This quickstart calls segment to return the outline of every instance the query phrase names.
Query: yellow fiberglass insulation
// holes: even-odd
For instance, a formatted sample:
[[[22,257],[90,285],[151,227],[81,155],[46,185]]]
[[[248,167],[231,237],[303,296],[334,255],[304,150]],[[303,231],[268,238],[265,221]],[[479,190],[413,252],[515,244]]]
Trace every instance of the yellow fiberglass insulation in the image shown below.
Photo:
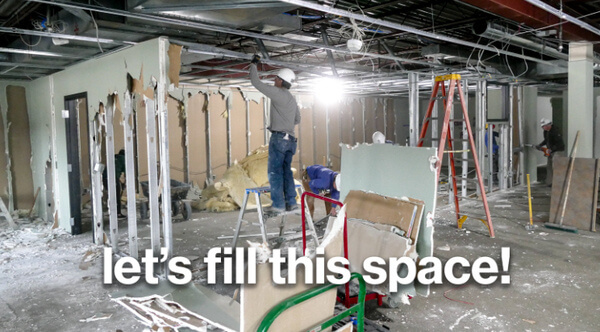
[[[200,210],[207,210],[213,212],[222,212],[231,211],[239,208],[243,203],[246,188],[269,186],[268,177],[268,146],[262,146],[252,152],[238,163],[237,161],[228,169],[220,180],[209,186],[202,191],[201,199],[192,204],[193,207]],[[272,204],[269,194],[261,194],[261,202],[264,207]],[[246,209],[252,209],[256,208],[256,203],[254,195],[250,195]],[[295,169],[292,170],[295,175]]]

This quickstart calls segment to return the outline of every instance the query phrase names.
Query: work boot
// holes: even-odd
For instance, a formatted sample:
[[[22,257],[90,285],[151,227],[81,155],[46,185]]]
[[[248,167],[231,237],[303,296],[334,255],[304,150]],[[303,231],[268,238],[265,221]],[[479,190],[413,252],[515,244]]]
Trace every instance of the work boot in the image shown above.
[[[287,205],[286,207],[286,211],[290,212],[297,213],[300,211],[300,208],[298,204],[294,204],[292,205]]]
[[[264,209],[263,210],[264,215],[268,218],[274,217],[283,213],[284,211],[285,213],[285,209],[271,206]]]

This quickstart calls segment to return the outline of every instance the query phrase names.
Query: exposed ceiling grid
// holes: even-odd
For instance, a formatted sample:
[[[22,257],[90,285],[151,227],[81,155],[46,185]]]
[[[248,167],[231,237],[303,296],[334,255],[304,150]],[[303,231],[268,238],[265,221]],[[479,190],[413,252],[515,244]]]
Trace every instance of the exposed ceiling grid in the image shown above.
[[[309,91],[317,78],[338,76],[349,93],[356,95],[397,95],[406,93],[408,72],[417,72],[425,80],[435,75],[457,73],[470,78],[486,78],[492,82],[537,85],[546,90],[564,90],[567,77],[568,42],[586,40],[595,43],[600,41],[600,14],[600,1],[521,0],[517,1],[485,0],[370,0],[310,1],[292,0],[272,1],[238,0],[234,1],[150,0],[123,1],[111,0],[0,0],[0,79],[31,80],[45,76],[73,65],[148,39],[164,36],[184,46],[181,80],[184,84],[207,84],[225,86],[250,87],[247,72],[248,61],[254,53],[263,53],[263,77],[268,80],[278,68],[287,67],[298,73],[297,91]],[[363,43],[361,50],[353,53],[346,46],[348,39],[359,37]],[[473,31],[476,24],[487,27],[490,31]]]

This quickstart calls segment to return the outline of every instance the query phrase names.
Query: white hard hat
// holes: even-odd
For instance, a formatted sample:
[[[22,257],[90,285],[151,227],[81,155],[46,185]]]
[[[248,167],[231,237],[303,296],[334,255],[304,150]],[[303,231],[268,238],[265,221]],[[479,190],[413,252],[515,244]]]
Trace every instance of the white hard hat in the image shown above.
[[[385,142],[385,138],[384,134],[379,131],[377,131],[373,133],[372,138],[373,143],[380,144],[384,144]]]
[[[540,126],[543,127],[547,125],[551,125],[552,123],[552,121],[548,119],[544,118],[541,118],[540,122]]]
[[[292,70],[285,68],[278,70],[277,76],[283,80],[291,84],[294,79],[295,81],[295,74]]]
[[[337,191],[340,191],[341,176],[342,175],[338,173],[335,178],[335,184]]]

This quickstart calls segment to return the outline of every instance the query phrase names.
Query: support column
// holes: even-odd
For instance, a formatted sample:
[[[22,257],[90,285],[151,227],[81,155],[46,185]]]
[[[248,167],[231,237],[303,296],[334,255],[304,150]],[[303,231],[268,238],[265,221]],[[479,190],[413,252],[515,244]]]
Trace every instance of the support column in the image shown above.
[[[539,120],[537,114],[537,105],[538,91],[537,87],[523,87],[523,108],[522,112],[523,116],[523,126],[524,130],[523,143],[534,144],[538,144],[537,133],[542,130],[539,125]],[[532,183],[537,181],[537,160],[536,153],[538,152],[533,149],[528,148],[524,150],[524,174],[530,174],[530,179]]]
[[[480,168],[480,172],[482,175],[485,174],[485,126],[487,111],[487,83],[484,79],[477,82],[476,87],[476,109],[475,132],[475,138],[474,136],[477,151],[476,151],[479,162]],[[479,194],[479,187],[476,188]]]
[[[593,45],[589,43],[572,42],[569,46],[568,85],[568,127],[567,138],[565,141],[567,153],[570,154],[577,132],[580,131],[580,134],[577,151],[577,157],[588,158],[593,158],[593,152],[594,119],[593,110]]]
[[[418,141],[419,129],[419,93],[418,78],[418,74],[414,72],[410,72],[409,75],[409,144],[413,147],[417,146]]]

